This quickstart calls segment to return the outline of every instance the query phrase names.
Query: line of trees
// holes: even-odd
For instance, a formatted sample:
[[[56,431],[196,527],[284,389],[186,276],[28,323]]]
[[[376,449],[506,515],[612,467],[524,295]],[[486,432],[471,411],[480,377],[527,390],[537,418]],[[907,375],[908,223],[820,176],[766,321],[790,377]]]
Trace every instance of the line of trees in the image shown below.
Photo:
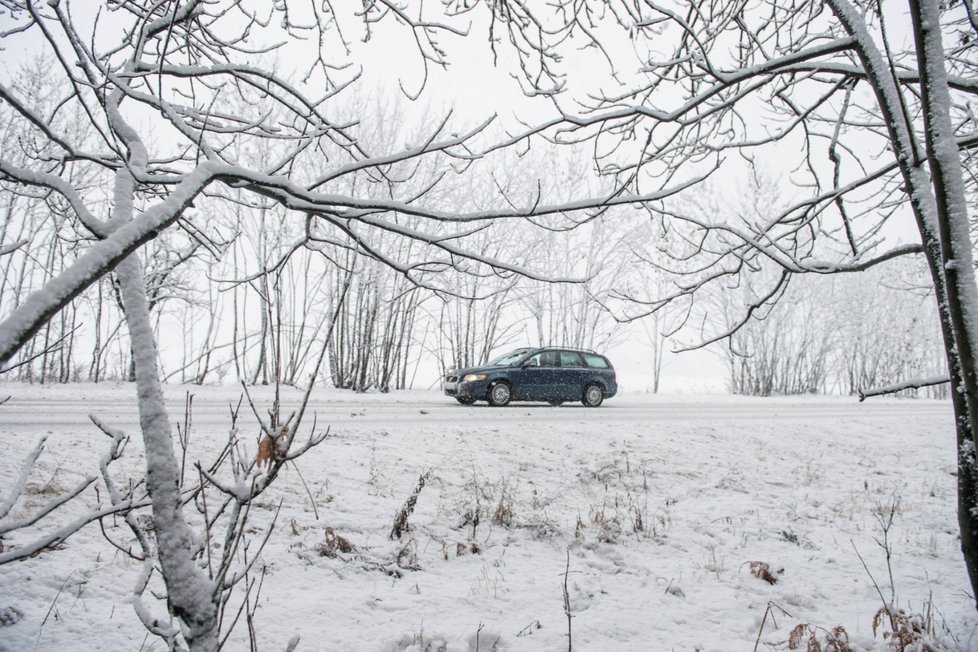
[[[921,269],[908,276],[902,267],[889,264],[867,271],[858,284],[846,283],[835,277],[797,279],[786,291],[782,302],[734,333],[726,342],[722,354],[728,373],[729,388],[732,393],[762,396],[816,393],[836,393],[856,395],[868,389],[894,386],[910,378],[931,378],[946,374],[933,296],[917,284],[925,272]],[[736,316],[738,307],[757,298],[747,287],[740,293],[724,294],[717,298],[719,315]],[[947,398],[947,385],[904,390],[907,395]]]
[[[599,299],[622,269],[614,253],[619,242],[606,216],[596,215],[587,226],[566,218],[549,232],[526,220],[501,232],[480,228],[466,236],[466,247],[483,260],[523,259],[530,266],[547,267],[559,283],[529,278],[505,269],[480,270],[480,263],[462,257],[407,274],[389,261],[423,258],[414,241],[374,242],[369,247],[308,234],[308,223],[292,221],[280,204],[250,200],[236,190],[223,196],[200,197],[171,230],[149,242],[141,253],[152,329],[161,343],[161,375],[167,381],[197,383],[239,381],[255,384],[303,385],[313,371],[319,344],[331,315],[338,314],[328,344],[323,380],[340,389],[385,391],[413,386],[419,367],[442,370],[479,364],[501,347],[515,343],[558,344],[604,348],[614,342],[620,326],[603,308]],[[108,274],[66,304],[12,359],[7,378],[29,382],[134,380],[133,356],[117,276]],[[50,206],[59,196],[48,191],[40,199],[11,186],[2,240],[20,243],[0,256],[4,274],[0,287],[0,307],[14,309],[48,280],[62,271],[84,239],[66,209],[52,215]],[[507,197],[547,192],[547,200],[559,201],[560,187],[587,187],[587,170],[579,156],[545,192],[529,182],[529,176],[512,174],[512,160],[457,185],[443,181],[437,201],[455,209],[490,210],[494,186],[502,186]],[[23,74],[24,83],[54,85],[40,73],[51,61],[33,63]],[[353,101],[354,112],[376,111],[382,124],[393,121],[381,102],[371,109],[360,99]],[[536,150],[523,156],[523,166],[544,170],[552,152],[538,156]],[[14,149],[23,125],[12,115],[6,131]],[[364,194],[385,196],[384,184],[367,183]],[[412,178],[410,183],[423,186],[425,178]],[[399,216],[399,223],[410,226],[410,218]],[[621,208],[615,219],[628,219]]]

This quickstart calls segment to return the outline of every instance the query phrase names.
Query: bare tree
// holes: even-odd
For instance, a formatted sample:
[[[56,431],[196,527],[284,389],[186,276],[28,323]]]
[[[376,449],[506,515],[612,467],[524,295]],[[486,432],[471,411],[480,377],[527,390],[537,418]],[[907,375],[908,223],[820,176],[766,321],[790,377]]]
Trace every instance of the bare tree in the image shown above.
[[[921,261],[917,264],[898,266],[892,262],[868,271],[864,284],[832,283],[830,288],[834,313],[825,323],[825,327],[836,335],[833,341],[834,372],[841,391],[854,395],[903,383],[947,376],[935,303],[928,288],[918,287],[919,279],[926,278],[926,271]],[[946,384],[925,386],[922,392],[909,388],[908,393],[947,398]]]
[[[704,334],[704,344],[726,338],[783,296],[793,274],[857,274],[883,262],[907,256],[924,257],[936,301],[952,389],[958,457],[959,517],[963,550],[974,593],[978,596],[978,468],[974,442],[978,427],[978,321],[968,317],[978,312],[968,198],[975,192],[974,175],[963,168],[962,158],[972,159],[978,140],[972,107],[976,92],[976,23],[971,2],[943,4],[933,0],[908,0],[910,25],[892,7],[884,15],[880,4],[835,0],[776,3],[680,3],[626,0],[610,3],[564,3],[543,31],[557,36],[530,44],[538,65],[536,90],[553,94],[558,116],[518,135],[545,134],[562,141],[596,138],[598,162],[626,188],[640,189],[650,182],[687,171],[722,167],[728,158],[746,161],[774,159],[792,171],[791,181],[807,195],[784,210],[750,220],[724,209],[709,215],[690,214],[665,203],[648,207],[652,218],[675,239],[676,269],[684,276],[670,295],[641,297],[649,311],[677,301],[690,309],[690,325],[704,324],[690,300],[708,285],[737,286],[742,278],[764,269],[778,269],[726,330]],[[556,93],[563,87],[559,55],[567,41],[596,46],[619,75],[617,90],[586,88],[563,100]],[[914,221],[918,242],[891,245],[884,228],[906,214]],[[519,14],[522,8],[505,3],[506,10]],[[617,47],[627,33],[629,50]]]
[[[824,393],[828,390],[833,350],[833,342],[838,333],[832,329],[836,322],[830,315],[822,314],[838,308],[830,302],[822,302],[809,285],[801,289],[794,283],[786,292],[782,303],[771,307],[732,334],[728,340],[724,355],[728,367],[730,391],[734,393],[761,396]],[[725,291],[716,299],[726,320],[740,319],[741,306],[757,300],[757,296],[751,287],[745,285],[740,292]]]

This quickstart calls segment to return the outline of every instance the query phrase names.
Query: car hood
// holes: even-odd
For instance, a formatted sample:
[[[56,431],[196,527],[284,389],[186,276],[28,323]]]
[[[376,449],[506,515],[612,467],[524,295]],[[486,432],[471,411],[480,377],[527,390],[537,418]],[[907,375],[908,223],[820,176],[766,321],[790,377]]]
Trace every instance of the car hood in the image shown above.
[[[468,374],[477,373],[488,373],[508,369],[512,369],[512,367],[506,366],[478,366],[476,367],[472,367],[450,370],[447,375],[455,375],[462,377]]]

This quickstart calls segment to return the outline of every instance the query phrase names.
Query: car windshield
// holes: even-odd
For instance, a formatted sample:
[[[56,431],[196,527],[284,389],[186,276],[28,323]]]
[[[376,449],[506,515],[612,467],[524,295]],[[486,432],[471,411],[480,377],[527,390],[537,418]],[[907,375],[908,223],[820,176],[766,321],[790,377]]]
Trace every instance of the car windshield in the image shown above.
[[[513,366],[526,355],[528,349],[521,349],[510,352],[491,360],[488,364],[494,366]]]

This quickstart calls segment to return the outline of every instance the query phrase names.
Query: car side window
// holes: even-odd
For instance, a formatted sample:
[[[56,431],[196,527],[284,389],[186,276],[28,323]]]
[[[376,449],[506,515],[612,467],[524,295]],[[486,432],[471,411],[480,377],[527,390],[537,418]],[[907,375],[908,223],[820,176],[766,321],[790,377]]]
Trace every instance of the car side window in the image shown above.
[[[601,356],[592,354],[583,354],[588,367],[597,368],[608,368],[608,364],[606,360]]]
[[[554,367],[558,366],[558,359],[556,351],[545,351],[532,356],[527,362],[527,366],[536,367]]]
[[[580,367],[584,366],[580,356],[577,352],[569,351],[559,351],[560,367]]]

